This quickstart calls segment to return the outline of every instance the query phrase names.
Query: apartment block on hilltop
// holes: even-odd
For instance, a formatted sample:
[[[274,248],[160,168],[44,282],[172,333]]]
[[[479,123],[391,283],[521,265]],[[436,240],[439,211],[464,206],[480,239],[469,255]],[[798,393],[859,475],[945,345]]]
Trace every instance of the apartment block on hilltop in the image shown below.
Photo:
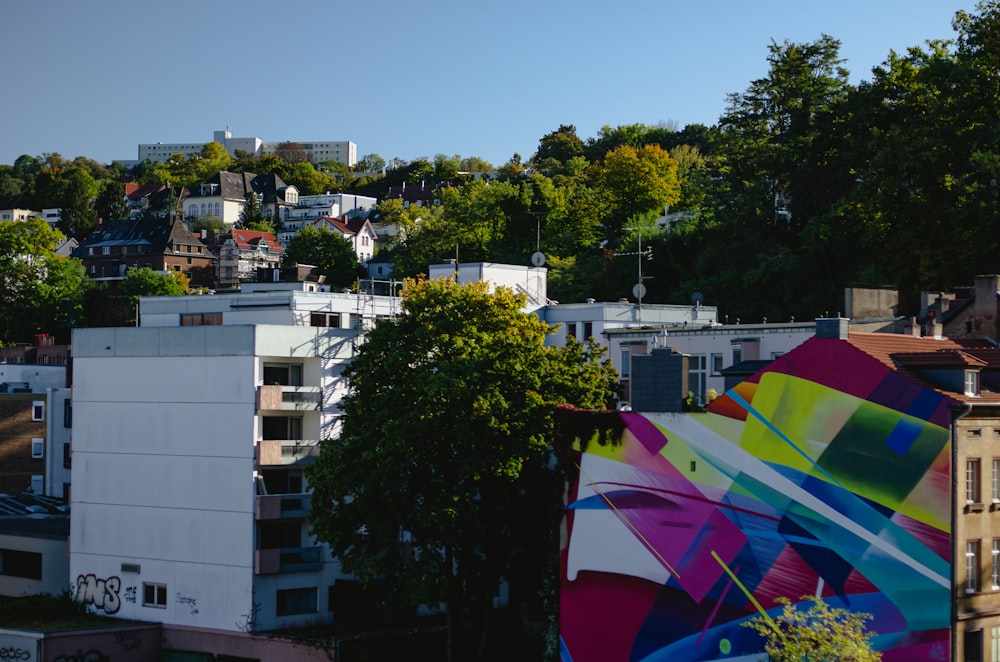
[[[357,147],[352,141],[295,141],[300,145],[311,162],[336,161],[352,167],[357,161]],[[213,141],[222,145],[231,156],[235,157],[237,150],[256,157],[279,152],[284,142],[267,142],[257,138],[235,138],[229,129],[214,132]],[[168,143],[138,144],[138,161],[166,162],[175,154],[190,155],[200,155],[207,142]]]

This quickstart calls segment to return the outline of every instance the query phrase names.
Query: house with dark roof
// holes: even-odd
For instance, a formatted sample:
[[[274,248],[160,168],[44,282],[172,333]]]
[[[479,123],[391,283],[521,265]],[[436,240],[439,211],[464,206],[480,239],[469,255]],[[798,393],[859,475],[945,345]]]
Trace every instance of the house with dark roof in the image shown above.
[[[219,219],[228,226],[234,226],[238,221],[248,193],[252,192],[256,195],[264,213],[268,218],[281,219],[285,214],[285,209],[293,207],[298,203],[299,193],[295,186],[286,184],[277,174],[260,175],[248,172],[240,173],[221,171],[200,186],[198,190],[192,193],[185,199],[183,208],[185,220],[189,222],[196,219],[209,216]]]
[[[136,219],[144,215],[154,215],[162,218],[171,215],[176,215],[181,208],[184,200],[188,195],[187,189],[173,187],[168,183],[151,184],[141,185],[134,183],[125,183],[126,202],[129,209],[129,218]],[[123,219],[104,219],[109,222]]]
[[[215,277],[215,258],[198,236],[191,232],[179,218],[163,219],[149,216],[137,219],[101,223],[73,252],[72,256],[81,259],[88,275],[92,279],[113,283],[123,280],[129,267],[147,267],[157,271],[184,273],[195,287],[212,287]]]

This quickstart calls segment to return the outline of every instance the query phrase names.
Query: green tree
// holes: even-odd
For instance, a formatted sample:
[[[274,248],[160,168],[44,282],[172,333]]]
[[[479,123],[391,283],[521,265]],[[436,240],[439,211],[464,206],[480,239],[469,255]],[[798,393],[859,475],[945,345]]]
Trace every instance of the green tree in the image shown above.
[[[116,180],[105,180],[102,185],[101,190],[96,200],[95,205],[97,216],[105,221],[113,221],[128,218],[129,212],[125,194],[124,184]]]
[[[268,221],[262,208],[258,194],[252,191],[248,191],[245,196],[245,203],[240,212],[238,222],[240,226],[245,229],[251,229],[249,225]]]
[[[605,156],[605,161],[594,170],[594,186],[606,199],[610,207],[608,217],[604,219],[605,236],[613,247],[617,246],[625,226],[628,222],[638,217],[662,212],[665,206],[676,204],[680,198],[680,185],[677,174],[677,164],[667,151],[656,145],[649,144],[638,148],[627,145],[614,149]]]
[[[871,619],[871,615],[840,608],[832,608],[820,598],[813,596],[803,596],[801,600],[811,602],[806,610],[794,605],[786,598],[780,598],[776,601],[785,606],[775,618],[763,614],[743,624],[757,632],[765,639],[765,651],[773,662],[879,662],[881,654],[872,650],[870,639],[875,635],[866,628],[865,622]]]
[[[129,267],[120,287],[121,299],[126,307],[126,324],[134,324],[138,311],[139,297],[144,296],[178,296],[187,294],[189,290],[189,278],[181,272],[173,271],[167,273],[156,271],[147,267]]]
[[[84,296],[89,284],[82,264],[79,260],[57,256],[54,252],[64,235],[54,230],[42,219],[35,218],[25,221],[0,223],[0,301],[0,344],[15,342],[30,342],[34,333],[50,333],[61,342],[68,342],[70,329],[81,321]]]
[[[330,285],[336,288],[348,287],[354,284],[359,274],[357,254],[349,241],[337,232],[322,228],[308,226],[299,230],[289,242],[282,259],[285,265],[305,264],[318,267]]]
[[[559,493],[549,465],[553,407],[562,403],[596,409],[609,405],[616,378],[600,346],[572,343],[563,349],[544,344],[551,328],[523,310],[526,298],[500,287],[492,295],[486,283],[460,285],[451,280],[407,281],[400,316],[377,324],[348,368],[349,393],[342,403],[345,416],[341,438],[326,441],[317,462],[306,471],[313,493],[309,522],[318,539],[328,542],[344,568],[366,583],[380,576],[392,584],[394,599],[410,604],[445,602],[448,616],[448,660],[473,659],[472,651],[459,651],[456,636],[468,614],[484,614],[501,577],[508,576],[516,549],[539,561],[557,558],[556,521],[540,521],[535,529],[522,522],[525,499],[536,512],[558,512]]]
[[[361,157],[355,165],[355,170],[361,172],[377,172],[382,170],[386,165],[386,160],[376,153],[370,153]]]

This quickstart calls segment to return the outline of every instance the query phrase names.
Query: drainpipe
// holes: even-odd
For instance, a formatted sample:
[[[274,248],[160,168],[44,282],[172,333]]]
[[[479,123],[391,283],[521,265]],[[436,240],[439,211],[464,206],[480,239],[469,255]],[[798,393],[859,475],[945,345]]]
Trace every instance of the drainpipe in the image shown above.
[[[959,595],[958,587],[955,581],[955,569],[957,568],[958,550],[956,535],[958,519],[957,510],[958,501],[957,497],[959,493],[957,460],[958,456],[958,422],[971,413],[973,406],[971,402],[963,403],[964,410],[953,417],[951,427],[951,459],[952,487],[951,494],[952,506],[950,510],[952,544],[951,549],[951,565],[952,569],[951,588],[951,625],[950,629],[951,645],[950,660],[958,660],[957,653],[957,621],[958,611],[957,606]]]

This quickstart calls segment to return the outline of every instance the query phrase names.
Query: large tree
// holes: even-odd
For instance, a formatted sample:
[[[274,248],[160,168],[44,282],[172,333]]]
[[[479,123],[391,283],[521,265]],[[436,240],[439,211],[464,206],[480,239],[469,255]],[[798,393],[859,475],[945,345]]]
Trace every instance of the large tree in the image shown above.
[[[34,333],[48,333],[57,337],[60,342],[69,342],[69,330],[81,320],[84,295],[89,283],[80,260],[58,256],[54,252],[63,236],[50,228],[43,219],[34,218],[26,221],[0,223],[0,302],[0,344],[12,342],[30,342]]]
[[[283,264],[290,266],[296,264],[304,264],[318,267],[322,275],[326,277],[327,282],[336,288],[347,287],[354,284],[359,274],[359,266],[356,252],[350,242],[340,234],[326,229],[308,226],[299,230],[291,239],[283,256]]]
[[[758,632],[765,641],[765,651],[773,662],[880,662],[882,655],[872,649],[871,640],[875,633],[866,628],[866,622],[872,618],[870,614],[854,612],[844,608],[830,607],[823,599],[813,596],[805,596],[800,604],[796,605],[786,598],[780,598],[776,601],[784,606],[775,616],[761,615],[743,624]]]
[[[397,600],[412,604],[445,602],[449,621],[448,659],[472,659],[472,651],[459,652],[455,635],[467,614],[484,614],[501,578],[509,577],[514,558],[556,559],[556,522],[538,514],[558,514],[559,493],[549,467],[553,407],[561,403],[596,409],[609,405],[616,376],[598,346],[573,343],[561,349],[544,343],[551,328],[522,309],[526,298],[501,287],[491,294],[486,283],[460,285],[451,280],[407,281],[400,316],[377,324],[346,371],[351,391],[341,404],[345,415],[341,438],[326,441],[316,464],[306,470],[313,492],[310,522],[316,537],[329,543],[344,568],[366,582],[380,576],[390,582]],[[539,592],[544,582],[539,578],[531,587]]]

